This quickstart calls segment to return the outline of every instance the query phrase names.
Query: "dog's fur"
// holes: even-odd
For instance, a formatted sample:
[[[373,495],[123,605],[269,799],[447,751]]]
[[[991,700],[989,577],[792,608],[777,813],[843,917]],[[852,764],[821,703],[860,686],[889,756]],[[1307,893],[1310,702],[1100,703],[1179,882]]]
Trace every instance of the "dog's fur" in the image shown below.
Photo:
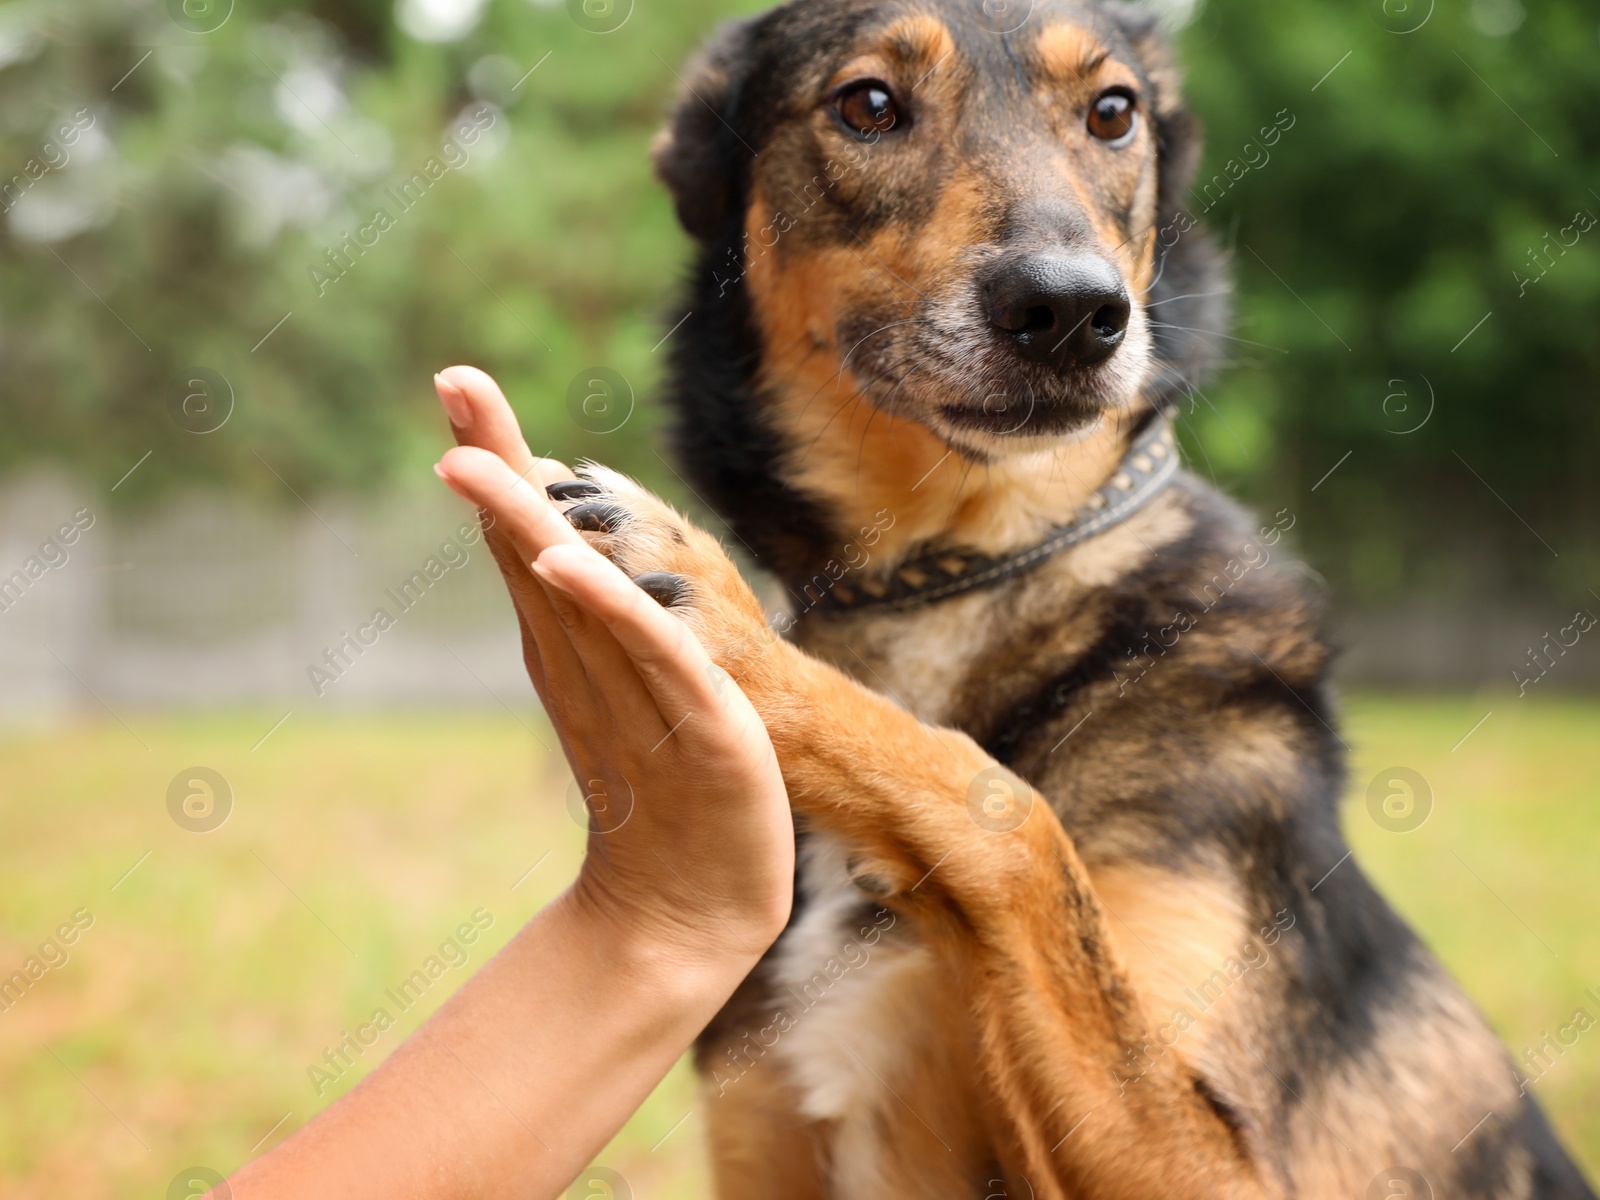
[[[619,476],[597,476],[627,515],[597,541],[628,572],[673,571],[689,580],[681,611],[768,722],[804,834],[792,926],[705,1036],[700,1048],[719,1193],[732,1198],[1423,1196],[1485,1197],[1593,1197],[1476,1011],[1350,860],[1335,818],[1343,771],[1318,610],[1282,553],[1290,511],[1260,523],[1188,475],[1128,521],[1003,584],[905,612],[828,613],[815,602],[845,575],[883,573],[931,542],[1001,552],[1029,545],[1114,472],[1132,434],[1194,385],[1226,320],[1220,258],[1179,213],[1199,146],[1161,30],[1135,7],[1045,0],[1003,33],[975,0],[800,0],[723,30],[695,66],[655,157],[700,253],[673,355],[679,447],[694,489],[722,513],[735,537],[789,588],[799,618],[792,642],[771,637],[759,604],[715,542]],[[1015,246],[1099,254],[1115,264],[1135,301],[1125,341],[1103,365],[1058,369],[1020,361],[986,320],[972,280]],[[896,127],[862,142],[838,122],[831,97],[842,82],[884,79],[902,104]],[[1136,94],[1142,122],[1126,147],[1099,144],[1084,131],[1085,108],[1113,85]]]

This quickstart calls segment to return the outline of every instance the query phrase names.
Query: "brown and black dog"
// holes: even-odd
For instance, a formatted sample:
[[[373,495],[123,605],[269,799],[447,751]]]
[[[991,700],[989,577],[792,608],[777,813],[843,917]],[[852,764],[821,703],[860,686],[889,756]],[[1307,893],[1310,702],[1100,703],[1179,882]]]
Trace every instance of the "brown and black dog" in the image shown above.
[[[1318,611],[1279,542],[1292,512],[1260,523],[1187,474],[1165,483],[1165,413],[1202,372],[1226,317],[1221,262],[1182,205],[1199,148],[1166,44],[1153,18],[1132,6],[1050,0],[799,0],[725,29],[693,67],[656,159],[699,254],[674,351],[679,448],[693,486],[794,599],[780,639],[716,541],[616,474],[564,492],[578,524],[626,571],[682,576],[664,595],[750,696],[770,728],[804,832],[794,920],[700,1044],[719,1193],[746,1198],[1593,1197],[1478,1013],[1351,862],[1335,816],[1344,771]]]

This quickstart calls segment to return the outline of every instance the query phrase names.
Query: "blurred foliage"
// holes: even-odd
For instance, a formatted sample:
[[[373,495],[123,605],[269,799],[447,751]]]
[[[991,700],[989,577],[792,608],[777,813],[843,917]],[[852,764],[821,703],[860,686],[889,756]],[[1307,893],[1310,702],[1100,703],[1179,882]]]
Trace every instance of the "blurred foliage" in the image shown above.
[[[1600,12],[1581,0],[1551,0],[1525,12],[1517,0],[1298,0],[1212,0],[1182,36],[1191,103],[1208,125],[1207,182],[1234,160],[1259,160],[1257,130],[1286,108],[1297,123],[1206,215],[1233,251],[1239,294],[1236,336],[1277,349],[1231,343],[1235,365],[1197,404],[1189,432],[1201,466],[1271,510],[1287,506],[1300,517],[1296,532],[1341,593],[1375,601],[1417,590],[1476,604],[1484,591],[1583,598],[1600,585],[1600,482],[1592,465],[1600,451],[1600,326],[1600,225],[1578,236],[1574,215],[1600,216]]]
[[[662,480],[646,398],[658,367],[659,315],[686,253],[665,197],[652,182],[646,148],[677,85],[673,71],[721,13],[707,0],[641,10],[608,36],[579,27],[564,8],[498,0],[466,38],[430,44],[398,31],[390,3],[244,2],[213,32],[191,32],[172,18],[167,0],[55,0],[0,8],[0,137],[0,162],[22,169],[72,115],[86,108],[94,120],[66,158],[10,203],[0,268],[0,350],[8,365],[0,392],[0,471],[60,459],[110,487],[148,451],[155,451],[118,497],[148,496],[175,482],[222,480],[273,495],[371,485],[390,475],[424,479],[444,433],[429,377],[442,366],[468,360],[494,372],[515,400],[535,450],[605,457]],[[575,375],[598,363],[623,372],[641,407],[614,433],[615,419],[573,421],[565,398]],[[177,418],[196,367],[221,373],[209,390],[229,421],[204,437],[191,430],[208,422]],[[455,166],[404,209],[392,191],[433,159]],[[331,284],[312,276],[349,234],[367,242]],[[485,105],[491,122],[474,143],[440,152],[460,120]],[[225,10],[228,0],[169,0],[177,14]]]
[[[0,4],[0,188],[12,180],[0,242],[0,473],[58,460],[108,488],[139,461],[118,502],[135,505],[179,481],[220,481],[273,498],[423,479],[443,433],[427,379],[441,365],[470,360],[501,378],[537,451],[602,458],[681,491],[657,452],[660,318],[687,251],[648,165],[647,145],[675,91],[678,66],[721,16],[759,4],[721,0],[638,6],[612,33],[583,28],[579,0],[337,0],[40,0]],[[1341,591],[1371,600],[1418,588],[1472,595],[1487,589],[1580,595],[1600,582],[1595,379],[1599,374],[1600,228],[1561,248],[1578,210],[1600,215],[1600,24],[1583,0],[1549,0],[1529,16],[1515,0],[1474,0],[1433,9],[1433,0],[1210,0],[1180,37],[1211,148],[1194,203],[1233,248],[1241,295],[1230,368],[1184,414],[1195,466],[1266,506],[1292,508],[1308,551]],[[427,165],[467,113],[492,120],[412,206],[395,204],[393,189]],[[574,413],[595,365],[621,372],[637,397],[633,417]],[[376,240],[330,284],[317,279],[330,249],[354,234]],[[1248,144],[1285,108],[1296,124],[1264,157]],[[181,415],[197,377],[220,409]],[[50,146],[75,113],[93,121],[70,147]],[[1535,247],[1554,259],[1539,283],[1522,288]],[[194,433],[225,410],[232,415],[215,433]]]

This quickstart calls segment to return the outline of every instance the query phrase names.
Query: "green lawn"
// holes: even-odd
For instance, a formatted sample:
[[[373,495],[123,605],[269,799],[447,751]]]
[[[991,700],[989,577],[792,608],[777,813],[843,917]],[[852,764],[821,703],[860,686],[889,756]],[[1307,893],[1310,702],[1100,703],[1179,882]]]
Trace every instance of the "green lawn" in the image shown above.
[[[92,920],[53,967],[0,1016],[0,1193],[10,1197],[162,1196],[179,1170],[199,1165],[225,1171],[291,1132],[368,1069],[573,874],[582,833],[566,812],[566,771],[537,741],[554,742],[541,722],[494,715],[291,719],[252,751],[279,712],[89,724],[0,739],[0,977],[21,968],[63,922]],[[1459,975],[1518,1054],[1584,1007],[1600,1017],[1584,989],[1600,989],[1600,933],[1593,920],[1600,894],[1600,703],[1366,699],[1350,702],[1346,735],[1355,755],[1346,819],[1358,858]],[[680,1067],[604,1157],[647,1200],[701,1197],[708,1193],[691,1077]],[[420,967],[477,908],[494,917],[486,936],[320,1097],[308,1069],[387,1001],[385,991]],[[1600,1035],[1579,1041],[1536,1088],[1592,1174],[1600,1174]],[[1381,767],[1420,771],[1436,798],[1429,821],[1411,833],[1389,833],[1368,816],[1366,784]],[[167,787],[177,772],[199,765],[217,769],[236,794],[230,819],[210,833],[188,832],[167,815]],[[1456,750],[1451,749],[1491,707],[1495,713]]]

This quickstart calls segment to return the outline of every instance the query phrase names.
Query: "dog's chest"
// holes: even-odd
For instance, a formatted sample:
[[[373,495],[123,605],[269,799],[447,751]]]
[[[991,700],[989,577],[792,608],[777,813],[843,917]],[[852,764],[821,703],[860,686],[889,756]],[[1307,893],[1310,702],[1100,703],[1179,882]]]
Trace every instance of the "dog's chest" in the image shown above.
[[[928,724],[950,724],[962,697],[971,693],[974,677],[997,657],[1007,657],[995,634],[995,618],[988,593],[978,593],[902,614],[802,627],[799,643],[806,651],[835,665],[867,687],[894,700]]]
[[[992,1156],[975,1086],[970,1019],[935,955],[902,926],[874,929],[877,910],[849,879],[849,848],[822,834],[807,837],[798,866],[801,912],[780,944],[773,977],[778,1004],[789,1006],[795,1022],[778,1047],[803,1115],[831,1128],[829,1194],[842,1200],[947,1197],[966,1200],[986,1194],[982,1174]],[[801,645],[931,724],[961,726],[962,711],[1002,683],[1040,670],[1038,643],[1008,637],[991,593],[981,592],[928,607],[873,620],[820,623],[802,630]]]
[[[950,981],[942,979],[936,958],[915,940],[894,913],[871,904],[850,882],[845,847],[826,835],[810,835],[801,849],[802,912],[780,944],[771,979],[777,1006],[788,1014],[775,1051],[797,1089],[796,1104],[803,1118],[829,1128],[828,1194],[841,1200],[895,1200],[914,1197],[970,1200],[976,1163],[984,1157],[970,1087],[973,1067]]]

